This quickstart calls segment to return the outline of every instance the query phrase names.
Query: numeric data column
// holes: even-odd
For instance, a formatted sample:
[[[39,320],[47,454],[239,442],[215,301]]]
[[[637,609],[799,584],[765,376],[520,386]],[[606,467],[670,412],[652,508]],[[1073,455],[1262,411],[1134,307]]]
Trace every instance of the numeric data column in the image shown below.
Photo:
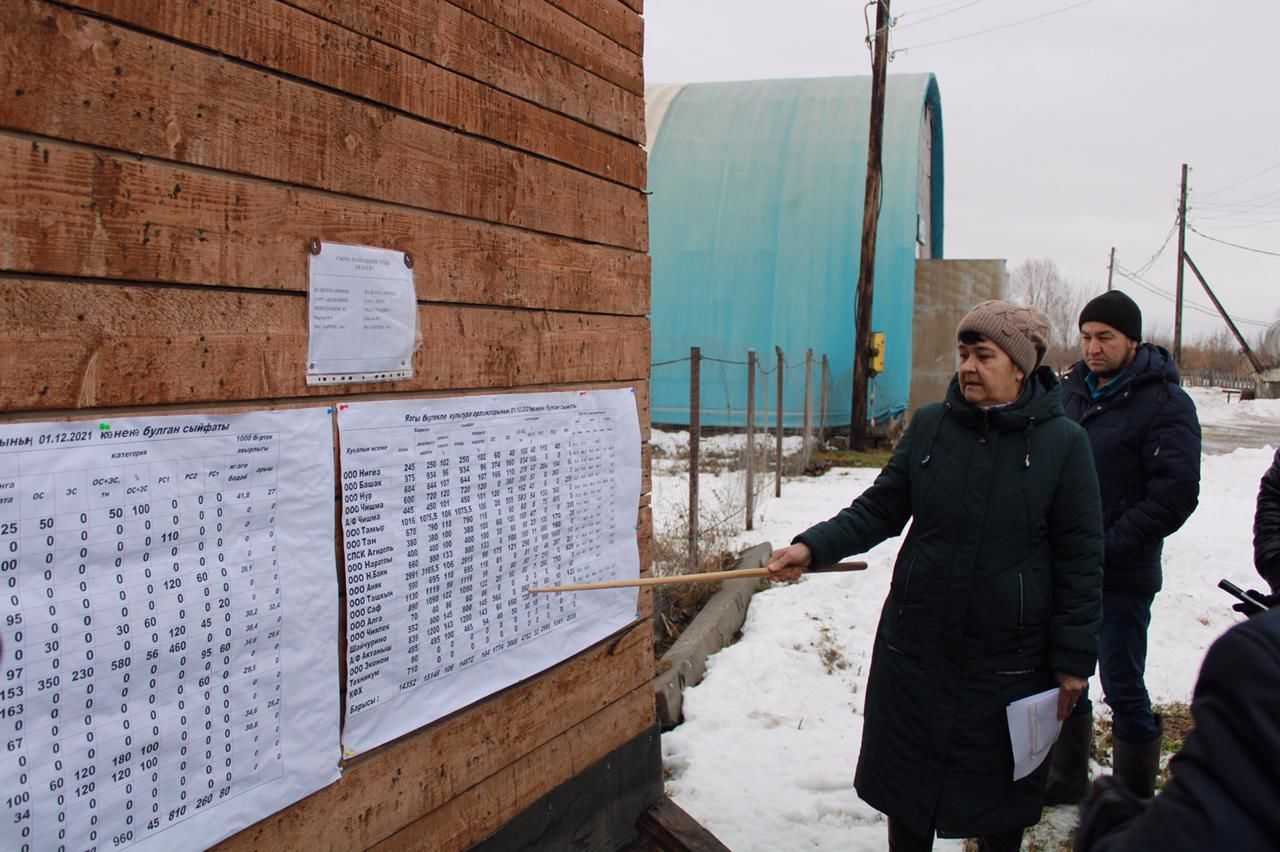
[[[29,625],[25,622],[24,609],[29,592],[20,585],[21,535],[23,527],[20,509],[20,479],[16,464],[10,469],[0,468],[0,579],[2,623],[0,629],[0,734],[4,747],[0,759],[10,782],[0,794],[4,808],[0,813],[0,843],[4,848],[29,850],[32,836],[32,768],[29,757],[30,728],[34,713],[28,711],[31,701],[26,680]]]

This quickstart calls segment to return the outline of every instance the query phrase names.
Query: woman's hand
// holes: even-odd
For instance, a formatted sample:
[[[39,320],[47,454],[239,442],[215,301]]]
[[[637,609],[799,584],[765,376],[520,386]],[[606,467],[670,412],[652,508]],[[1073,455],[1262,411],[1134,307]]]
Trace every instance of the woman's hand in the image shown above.
[[[1061,721],[1067,719],[1071,714],[1080,696],[1087,685],[1087,679],[1061,672],[1056,672],[1055,676],[1060,690],[1058,700],[1057,719]]]
[[[766,567],[770,573],[770,579],[775,582],[798,580],[804,568],[811,566],[812,561],[812,553],[809,547],[802,543],[787,546],[774,551]]]

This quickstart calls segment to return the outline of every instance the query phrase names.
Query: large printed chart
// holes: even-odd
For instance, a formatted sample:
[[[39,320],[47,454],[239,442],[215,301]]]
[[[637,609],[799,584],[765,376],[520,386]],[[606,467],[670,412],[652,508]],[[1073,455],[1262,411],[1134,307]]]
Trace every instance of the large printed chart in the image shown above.
[[[333,550],[332,420],[323,408],[226,416],[178,416],[0,426],[0,804],[0,849],[203,849],[338,778],[337,581]]]
[[[634,589],[530,595],[529,587],[637,577],[639,566],[635,527],[640,488],[639,428],[633,391],[617,390],[367,403],[339,407],[340,456],[347,591],[347,688],[343,751],[350,756],[400,736],[569,657],[635,620],[637,596]]]

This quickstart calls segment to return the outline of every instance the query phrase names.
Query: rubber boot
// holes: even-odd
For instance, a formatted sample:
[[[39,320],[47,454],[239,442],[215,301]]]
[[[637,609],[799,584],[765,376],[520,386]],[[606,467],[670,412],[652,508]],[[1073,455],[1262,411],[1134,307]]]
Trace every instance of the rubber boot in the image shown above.
[[[1135,795],[1141,798],[1151,798],[1154,794],[1155,779],[1159,769],[1163,734],[1163,719],[1157,714],[1155,718],[1158,730],[1155,736],[1147,741],[1139,742],[1124,740],[1118,737],[1113,737],[1113,774]]]
[[[1064,721],[1060,734],[1048,757],[1049,769],[1044,798],[1044,805],[1078,804],[1089,789],[1089,760],[1091,752],[1093,728],[1092,703],[1086,700]]]
[[[976,838],[977,852],[1018,852],[1021,848],[1024,830],[1020,829],[1004,834]]]

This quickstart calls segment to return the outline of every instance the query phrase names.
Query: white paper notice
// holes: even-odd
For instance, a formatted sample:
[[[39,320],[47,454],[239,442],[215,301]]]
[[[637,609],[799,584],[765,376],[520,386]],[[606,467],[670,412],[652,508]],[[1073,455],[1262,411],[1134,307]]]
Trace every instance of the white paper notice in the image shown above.
[[[308,384],[317,384],[391,380],[412,377],[412,360],[417,334],[417,308],[412,269],[403,252],[386,249],[322,242],[320,253],[311,255],[309,271],[309,297]]]
[[[633,391],[619,390],[363,403],[338,408],[347,589],[347,694],[343,747],[351,756],[404,734],[564,660],[632,622],[636,616],[636,589],[531,595],[529,587],[638,577],[639,561],[635,529],[640,490],[639,428]]]
[[[1030,774],[1042,763],[1059,734],[1062,723],[1057,717],[1059,689],[1056,688],[1012,702],[1006,707],[1014,760],[1013,780],[1018,780]]]
[[[332,418],[324,408],[237,415],[192,415],[0,426],[0,739],[0,772],[5,791],[0,812],[0,849],[203,849],[332,782],[338,778],[337,576],[333,550]]]

